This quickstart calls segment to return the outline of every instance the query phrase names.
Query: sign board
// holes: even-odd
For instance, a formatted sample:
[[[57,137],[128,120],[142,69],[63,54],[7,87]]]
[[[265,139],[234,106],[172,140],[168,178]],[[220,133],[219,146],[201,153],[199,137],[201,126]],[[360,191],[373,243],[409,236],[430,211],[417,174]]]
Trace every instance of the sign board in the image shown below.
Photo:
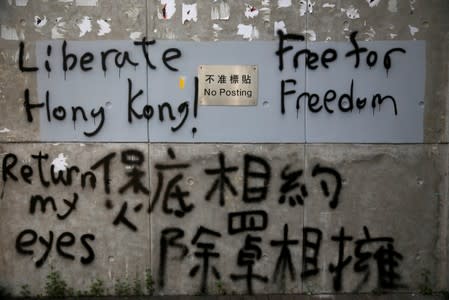
[[[285,40],[284,41],[228,42],[160,41],[147,45],[143,52],[141,44],[127,41],[38,41],[36,49],[38,97],[29,99],[29,103],[41,103],[24,109],[24,117],[40,125],[41,141],[126,142],[243,143],[423,143],[423,117],[425,105],[426,45],[424,41],[387,41],[305,42]],[[206,83],[207,75],[227,75],[226,84],[215,85]],[[231,75],[239,75],[239,84],[230,84]],[[212,90],[219,94],[222,88],[222,98],[212,96]],[[242,81],[244,75],[252,82],[245,85]],[[48,73],[45,67],[46,60],[52,68]],[[245,96],[236,94],[238,90],[247,91]],[[203,95],[206,88],[210,89],[210,95]],[[51,55],[47,55],[48,46],[52,47]]]
[[[258,85],[258,69],[257,65],[199,65],[198,72],[199,87],[198,89],[200,105],[233,105],[238,106],[253,105],[257,105]]]

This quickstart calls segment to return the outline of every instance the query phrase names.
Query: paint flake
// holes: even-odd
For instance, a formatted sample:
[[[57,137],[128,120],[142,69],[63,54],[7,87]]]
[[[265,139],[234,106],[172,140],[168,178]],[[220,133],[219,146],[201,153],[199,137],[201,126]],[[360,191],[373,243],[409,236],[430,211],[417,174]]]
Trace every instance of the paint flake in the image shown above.
[[[7,128],[4,128],[0,130],[0,133],[7,133],[11,131],[11,130]]]
[[[176,7],[175,0],[160,0],[160,7],[158,10],[158,18],[162,20],[167,20],[172,18],[176,11]]]
[[[256,27],[252,25],[239,24],[238,26],[238,30],[237,35],[241,35],[244,39],[248,39],[250,41],[259,37],[259,33]]]
[[[68,166],[67,160],[67,156],[66,158],[63,153],[60,153],[57,158],[56,158],[52,161],[51,165],[54,166],[54,172],[65,171],[67,166]]]
[[[183,2],[182,7],[182,24],[186,23],[184,22],[192,21],[197,22],[198,18],[197,17],[197,3],[191,4],[184,4]]]
[[[76,6],[97,6],[97,0],[76,0]]]
[[[110,23],[109,25],[110,19],[99,19],[101,20],[97,20],[97,24],[101,27],[100,28],[97,34],[99,36],[103,36],[111,32]]]
[[[10,27],[5,25],[1,25],[1,38],[5,40],[19,40],[16,29],[14,27]]]
[[[250,5],[246,5],[245,14],[246,17],[248,18],[252,18],[256,17],[259,13],[259,10],[255,7]]]
[[[284,21],[278,21],[280,22],[275,21],[274,24],[274,35],[277,36],[277,32],[280,30],[285,34],[287,34],[286,26]]]
[[[368,3],[370,7],[374,7],[378,5],[379,4],[381,0],[367,0]]]
[[[229,20],[230,16],[230,8],[228,4],[226,2],[222,1],[221,1],[218,7],[217,6],[213,6],[211,9],[211,19],[214,20]]]
[[[87,16],[84,16],[80,23],[77,24],[80,30],[80,33],[79,37],[81,37],[85,35],[87,33],[92,31],[92,25],[91,18]]]

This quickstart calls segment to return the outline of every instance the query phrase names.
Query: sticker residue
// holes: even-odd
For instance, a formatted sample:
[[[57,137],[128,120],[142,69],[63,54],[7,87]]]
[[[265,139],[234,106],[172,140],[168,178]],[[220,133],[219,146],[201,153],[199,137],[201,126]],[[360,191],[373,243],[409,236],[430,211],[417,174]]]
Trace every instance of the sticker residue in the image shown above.
[[[300,12],[300,16],[304,16],[307,13],[311,14],[312,12],[313,14],[313,8],[316,3],[314,2],[303,0],[301,0],[299,3],[300,6],[299,11]]]
[[[393,13],[399,12],[398,11],[397,4],[397,0],[389,0],[388,5],[388,10]]]
[[[238,26],[238,30],[237,35],[241,35],[244,39],[248,39],[250,41],[259,37],[259,33],[257,29],[257,28],[252,25],[239,24]]]
[[[367,0],[368,3],[370,7],[374,7],[378,5],[379,4],[381,0]]]
[[[325,8],[333,8],[337,5],[329,3],[328,3],[324,3],[322,7]]]
[[[129,36],[130,39],[135,40],[140,40],[143,35],[143,33],[141,32],[131,32]]]
[[[290,0],[278,0],[278,8],[290,7],[292,5],[292,1]]]
[[[230,16],[230,8],[228,4],[225,2],[223,1],[222,0],[218,6],[213,6],[211,9],[211,19],[214,20],[229,20]]]
[[[413,36],[415,36],[416,33],[420,31],[419,30],[418,28],[411,25],[408,25],[408,26],[410,30],[410,34]]]
[[[302,32],[302,33],[307,35],[309,40],[312,41],[316,41],[317,37],[316,32],[313,30],[306,30]]]
[[[63,153],[60,153],[57,158],[56,158],[52,161],[51,165],[54,166],[54,172],[65,171],[67,166],[68,166],[67,161],[67,157],[65,157]]]
[[[34,26],[38,28],[40,28],[46,25],[47,23],[47,18],[45,15],[42,19],[40,16],[35,16],[34,19]]]
[[[97,6],[97,0],[76,0],[75,4],[78,6]]]
[[[175,0],[160,0],[160,6],[158,10],[158,18],[160,19],[167,20],[172,18],[176,11],[176,7]]]
[[[19,40],[16,29],[14,27],[10,27],[5,25],[1,25],[1,38],[7,40]]]
[[[350,19],[359,19],[360,17],[360,15],[358,11],[354,6],[350,5],[347,9],[342,8],[341,11],[344,12],[345,12],[346,16]]]
[[[52,39],[63,39],[66,31],[65,28],[66,22],[63,22],[62,19],[64,18],[60,17],[57,17],[56,19],[56,23],[53,27],[51,31],[51,35]]]
[[[197,22],[197,3],[191,4],[184,4],[183,2],[182,7],[182,24],[183,24],[187,21],[192,21]]]
[[[17,0],[15,1],[16,5],[17,6],[27,6],[28,2],[28,0]]]
[[[92,31],[92,27],[91,18],[87,16],[84,16],[82,20],[76,25],[79,27],[80,31],[79,37],[81,37],[85,35],[87,33]]]
[[[256,17],[259,13],[259,11],[255,6],[247,5],[246,6],[245,13],[244,13],[247,18],[252,18]]]
[[[97,20],[97,24],[101,27],[100,28],[97,34],[99,36],[103,36],[111,32],[110,24],[109,23],[110,19],[99,19],[101,20]]]
[[[270,0],[262,0],[262,9],[261,7],[260,12],[262,12],[263,16],[264,23],[265,22],[270,22],[271,15]]]
[[[285,34],[287,34],[286,26],[284,21],[278,21],[280,22],[275,21],[274,24],[274,35],[277,36],[277,32],[280,30]]]

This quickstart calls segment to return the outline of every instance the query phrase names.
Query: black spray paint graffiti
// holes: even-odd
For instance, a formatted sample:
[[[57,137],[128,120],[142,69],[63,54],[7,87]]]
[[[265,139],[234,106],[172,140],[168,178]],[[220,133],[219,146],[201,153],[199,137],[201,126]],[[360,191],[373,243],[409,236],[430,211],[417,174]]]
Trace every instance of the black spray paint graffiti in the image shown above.
[[[131,148],[106,154],[95,161],[86,170],[74,165],[58,171],[49,159],[50,155],[42,152],[30,155],[30,162],[12,153],[5,154],[2,163],[3,186],[14,183],[29,187],[37,184],[46,189],[45,193],[30,195],[27,210],[33,219],[54,214],[56,222],[63,222],[70,218],[76,218],[80,206],[85,204],[82,193],[98,190],[104,193],[105,209],[111,212],[110,222],[118,230],[135,232],[139,230],[137,218],[143,211],[150,215],[157,210],[167,218],[179,220],[191,215],[195,217],[196,207],[207,205],[227,217],[221,222],[227,224],[227,235],[211,224],[198,224],[195,232],[186,231],[183,227],[172,226],[161,229],[159,240],[158,285],[163,290],[169,281],[169,266],[189,263],[185,276],[198,281],[198,293],[207,293],[214,282],[227,279],[251,294],[271,282],[281,291],[286,290],[289,283],[308,280],[326,271],[333,279],[333,288],[337,291],[353,289],[358,290],[374,278],[379,288],[392,289],[403,287],[400,274],[400,264],[404,257],[395,248],[394,238],[388,236],[372,237],[367,226],[363,226],[363,237],[358,238],[348,234],[344,227],[329,233],[323,233],[318,227],[306,226],[299,229],[297,224],[270,222],[270,213],[260,206],[269,203],[296,208],[307,205],[314,197],[320,197],[332,211],[345,203],[341,199],[343,177],[337,170],[321,163],[313,164],[310,170],[303,170],[288,162],[280,166],[272,166],[268,158],[248,153],[242,155],[240,163],[228,163],[224,152],[220,152],[210,166],[197,165],[178,159],[173,148],[168,148],[166,161],[153,162],[155,189],[151,192],[147,171],[147,158],[141,150]],[[95,258],[95,235],[49,230],[47,235],[38,234],[35,230],[27,228],[17,235],[15,246],[18,254],[36,257],[35,267],[43,266],[52,252],[66,260],[79,261],[84,265],[91,264]],[[193,199],[186,180],[193,174],[203,174],[206,187],[200,199]],[[231,271],[224,272],[222,257],[230,255],[223,252],[225,243],[232,243],[236,262],[235,268]],[[74,190],[71,197],[54,198],[51,194],[51,188],[64,185],[68,190]],[[363,277],[355,287],[344,281],[345,275],[352,269],[354,273]],[[323,269],[321,262],[324,245],[335,252],[335,257],[325,259],[331,262]],[[245,210],[227,212],[230,206],[226,199],[241,202]],[[264,258],[269,249],[274,252],[273,265],[266,266]],[[265,239],[266,231],[278,227],[279,235]],[[185,260],[189,252],[194,260]],[[78,244],[81,251],[74,251]],[[132,198],[143,200],[131,202]],[[309,177],[308,181],[303,180],[305,175]],[[325,235],[329,240],[324,244]]]
[[[259,289],[268,283],[270,279],[281,291],[285,291],[288,281],[296,285],[298,271],[296,257],[302,257],[301,280],[305,282],[310,278],[318,275],[322,272],[328,272],[333,278],[333,288],[337,291],[343,290],[343,280],[346,268],[353,262],[353,269],[356,274],[363,273],[361,284],[365,284],[372,273],[376,274],[376,281],[378,289],[393,289],[406,286],[401,282],[399,270],[402,255],[395,250],[393,237],[371,238],[367,226],[363,227],[365,237],[356,240],[351,236],[345,234],[345,228],[341,227],[338,234],[330,236],[330,239],[338,244],[336,251],[336,263],[331,262],[326,269],[320,269],[320,263],[323,234],[320,229],[311,227],[302,227],[302,240],[289,237],[289,224],[284,224],[281,240],[272,240],[268,243],[264,242],[262,237],[254,234],[267,229],[267,224],[261,227],[245,220],[254,216],[261,216],[260,211],[254,212],[231,212],[228,219],[229,223],[236,223],[236,216],[241,217],[241,228],[228,227],[235,229],[227,232],[231,236],[240,233],[245,233],[241,247],[234,250],[236,258],[236,272],[231,271],[229,278],[236,284],[243,281],[247,294],[253,294],[257,285]],[[208,293],[208,286],[223,278],[224,274],[219,271],[219,265],[225,266],[220,260],[222,256],[219,247],[215,242],[223,239],[221,232],[200,226],[194,234],[191,243],[192,247],[197,248],[193,254],[198,260],[188,273],[189,277],[195,278],[201,270],[199,293]],[[176,264],[176,270],[180,270],[181,264],[188,264],[187,256],[190,250],[185,240],[185,231],[179,228],[168,228],[162,230],[161,235],[159,269],[159,288],[164,289],[166,281],[168,264]],[[259,274],[254,269],[261,261],[269,247],[278,250],[277,258],[271,274]],[[343,249],[354,240],[353,256],[345,253]],[[362,247],[374,246],[372,251],[362,251]],[[266,266],[260,266],[259,270],[267,270]],[[203,242],[199,242],[201,236],[205,237]],[[376,271],[371,270],[374,262]],[[168,259],[170,252],[171,260]],[[333,248],[331,244],[327,246]]]
[[[351,112],[356,108],[360,113],[368,104],[372,109],[374,115],[376,107],[379,111],[383,103],[388,100],[393,111],[394,115],[398,115],[397,101],[392,95],[383,95],[379,93],[374,94],[370,97],[355,97],[354,78],[349,83],[350,89],[340,95],[333,89],[328,90],[322,95],[306,91],[299,94],[296,99],[296,109],[298,113],[301,107],[301,101],[304,101],[304,107],[308,109],[311,113],[325,112],[332,115],[336,110],[343,113]],[[304,66],[309,72],[321,68],[329,69],[332,63],[338,59],[338,52],[334,49],[328,48],[321,53],[315,52],[308,49],[297,50],[291,59],[291,64],[295,70],[299,68],[299,62],[302,55],[304,59]],[[360,47],[356,39],[357,31],[351,33],[350,38],[352,49],[345,54],[345,59],[354,59],[354,70],[360,67],[363,54],[367,53],[365,60],[366,65],[371,68],[377,65],[379,54],[374,50],[369,50],[365,47]],[[285,46],[285,42],[289,41],[293,42],[304,41],[305,37],[299,34],[285,34],[280,30],[278,31],[279,41],[278,49],[275,54],[278,58],[278,67],[280,71],[284,71],[284,62],[288,53],[296,48],[292,45]],[[295,87],[298,82],[293,78],[281,80],[280,108],[283,115],[286,111],[286,97],[297,93],[296,89],[288,89],[287,85]],[[388,73],[392,66],[392,55],[405,54],[406,50],[402,48],[391,48],[384,53],[383,58],[383,67],[388,75]],[[335,101],[338,104],[331,104]]]
[[[71,53],[69,41],[62,42],[60,47],[48,45],[44,62],[37,62],[37,66],[25,66],[25,43],[20,41],[18,66],[21,72],[47,72],[49,78],[53,70],[60,68],[64,73],[64,79],[69,80],[71,72],[89,72],[99,69],[105,74],[118,70],[119,78],[122,68],[130,67],[136,70],[138,66],[155,73],[166,70],[175,74],[179,71],[176,62],[183,57],[181,49],[175,48],[159,49],[155,40],[148,40],[144,37],[141,41],[134,42],[131,46],[141,50],[136,53],[130,50],[120,50],[115,48],[105,49],[96,53],[85,51],[78,53]],[[405,49],[398,47],[388,48],[384,53],[361,46],[357,40],[357,30],[350,34],[351,49],[341,54],[336,49],[328,48],[323,51],[315,51],[307,48],[304,35],[298,34],[288,34],[278,31],[278,48],[273,54],[278,63],[279,71],[284,72],[287,66],[292,66],[295,70],[302,67],[309,71],[332,68],[337,60],[343,60],[355,70],[365,66],[372,68],[378,66],[384,69],[387,77],[393,65],[393,58],[398,59],[407,53]],[[281,114],[285,114],[288,103],[296,95],[295,107],[298,114],[302,106],[313,114],[321,113],[332,114],[336,112],[345,113],[359,112],[370,107],[374,113],[382,107],[387,107],[395,116],[399,114],[398,102],[393,95],[386,95],[375,93],[369,96],[360,96],[354,79],[349,80],[345,91],[339,93],[331,88],[322,94],[306,91],[301,92],[302,86],[297,78],[285,78],[280,81],[281,92],[279,100]],[[159,103],[147,103],[148,93],[143,87],[135,87],[131,78],[126,78],[127,100],[127,107],[121,110],[127,113],[127,123],[132,124],[142,120],[148,123],[156,118],[162,124],[167,124],[174,134],[188,122],[192,109],[194,120],[198,115],[198,77],[191,79],[195,89],[190,101],[178,101],[177,107],[166,101]],[[89,109],[81,105],[65,106],[58,99],[54,105],[50,89],[45,92],[45,99],[31,100],[29,88],[24,90],[24,110],[28,123],[34,123],[35,114],[42,110],[48,123],[57,125],[61,122],[73,122],[75,131],[78,123],[94,124],[90,130],[83,131],[83,136],[94,137],[104,128],[108,118],[114,118],[118,116],[110,116],[105,104]],[[56,50],[60,52],[62,59],[58,61],[54,56]],[[192,127],[192,139],[197,131],[197,127]]]

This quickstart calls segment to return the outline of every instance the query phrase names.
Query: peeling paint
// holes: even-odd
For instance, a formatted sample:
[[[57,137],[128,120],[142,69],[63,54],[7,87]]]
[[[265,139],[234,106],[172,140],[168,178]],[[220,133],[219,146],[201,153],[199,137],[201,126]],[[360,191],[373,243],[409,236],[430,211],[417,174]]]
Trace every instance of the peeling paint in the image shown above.
[[[378,5],[379,4],[381,0],[366,0],[368,3],[370,7],[374,7]]]
[[[66,24],[67,23],[62,21],[63,18],[61,17],[57,17],[56,19],[56,23],[53,27],[51,31],[51,35],[52,39],[63,39],[66,31],[65,26]]]
[[[411,35],[414,36],[415,36],[416,33],[419,32],[419,28],[415,27],[411,25],[408,25],[410,32]]]
[[[188,4],[182,3],[182,24],[186,23],[184,22],[192,21],[197,22],[198,18],[197,17],[197,3],[192,4]]]
[[[246,5],[245,13],[244,13],[247,18],[253,18],[259,15],[259,10],[255,7],[250,5]]]
[[[309,40],[312,41],[316,41],[317,37],[316,32],[313,30],[306,30],[302,32],[302,33],[307,35]]]
[[[109,23],[111,19],[99,19],[101,20],[97,20],[97,24],[101,27],[100,28],[97,34],[99,36],[103,36],[111,32],[110,24]]]
[[[346,13],[346,16],[350,19],[359,19],[360,17],[360,15],[358,11],[354,6],[350,5],[347,9],[341,8],[341,11]]]
[[[230,8],[228,4],[226,2],[222,1],[221,1],[218,7],[217,6],[213,6],[211,9],[211,19],[214,20],[229,20],[230,16]]]
[[[54,172],[65,171],[67,166],[68,166],[67,160],[67,156],[66,158],[63,153],[60,153],[57,158],[56,158],[52,161],[51,165],[54,166]]]
[[[176,11],[176,5],[175,0],[160,0],[160,6],[158,10],[158,18],[160,19],[167,20],[172,18]]]
[[[79,37],[81,37],[85,35],[87,33],[92,31],[92,25],[91,18],[87,16],[84,16],[80,23],[77,24],[80,30],[80,33]]]
[[[1,38],[5,40],[19,40],[16,29],[14,27],[10,27],[5,25],[1,25]]]
[[[292,4],[291,0],[278,0],[278,8],[281,8],[290,7]]]
[[[142,32],[131,32],[129,36],[130,39],[135,40],[140,40],[142,38],[143,34]]]
[[[390,32],[390,37],[391,39],[395,39],[398,35],[399,34],[391,33]]]
[[[4,128],[0,130],[0,133],[7,133],[11,131],[11,130],[7,128]]]
[[[35,16],[34,19],[34,26],[38,28],[41,28],[47,24],[47,18],[45,15],[42,19],[40,16]]]
[[[28,2],[28,0],[16,0],[15,2],[16,6],[27,6]]]
[[[256,27],[252,25],[239,24],[238,26],[238,30],[237,35],[241,35],[244,39],[248,39],[250,41],[259,37],[259,33]]]
[[[286,26],[284,21],[278,21],[280,22],[275,21],[274,24],[274,35],[277,36],[277,32],[280,30],[285,34],[287,34]]]
[[[76,0],[76,2],[75,2],[77,6],[97,6],[97,0]]]
[[[388,5],[388,9],[391,13],[395,13],[398,12],[397,1],[398,0],[389,0]]]
[[[328,3],[324,3],[322,7],[325,8],[335,8],[336,5],[334,4]]]

